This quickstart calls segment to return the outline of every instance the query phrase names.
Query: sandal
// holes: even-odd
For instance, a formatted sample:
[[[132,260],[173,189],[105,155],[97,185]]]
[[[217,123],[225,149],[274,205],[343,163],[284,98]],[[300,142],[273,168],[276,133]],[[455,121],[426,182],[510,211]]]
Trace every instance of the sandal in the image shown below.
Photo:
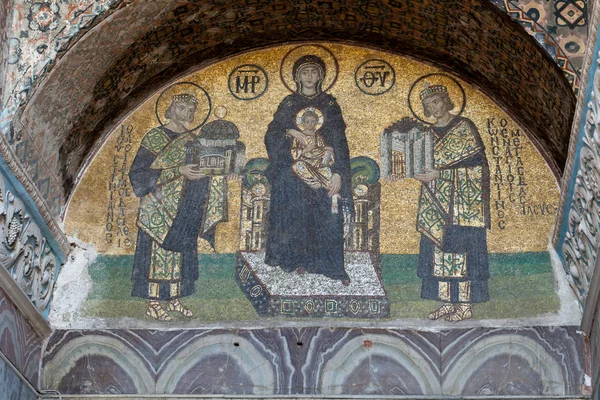
[[[167,310],[170,311],[174,311],[179,312],[184,316],[190,318],[194,315],[192,311],[188,308],[184,306],[180,303],[179,299],[175,299],[170,301],[169,301],[167,305]]]
[[[427,318],[431,320],[436,320],[444,316],[450,315],[454,313],[455,312],[455,308],[453,304],[449,303],[445,303],[436,310],[428,314]]]
[[[162,321],[168,321],[172,320],[172,319],[157,300],[150,300],[147,304],[146,311],[146,315],[147,315],[157,320]]]
[[[445,321],[455,322],[460,321],[467,319],[471,319],[473,316],[472,308],[470,303],[460,303],[455,307],[455,312],[451,314],[446,316]]]

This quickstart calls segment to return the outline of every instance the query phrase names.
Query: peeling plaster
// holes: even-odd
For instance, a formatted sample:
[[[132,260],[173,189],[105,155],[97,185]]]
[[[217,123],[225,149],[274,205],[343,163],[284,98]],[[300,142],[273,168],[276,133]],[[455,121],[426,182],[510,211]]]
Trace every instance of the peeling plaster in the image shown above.
[[[72,328],[73,322],[79,320],[81,310],[92,288],[92,281],[87,268],[96,260],[97,253],[93,245],[84,243],[76,238],[69,237],[69,241],[71,242],[72,250],[67,261],[62,267],[58,277],[54,294],[54,299],[49,317],[49,322],[55,329],[60,328],[67,329]]]

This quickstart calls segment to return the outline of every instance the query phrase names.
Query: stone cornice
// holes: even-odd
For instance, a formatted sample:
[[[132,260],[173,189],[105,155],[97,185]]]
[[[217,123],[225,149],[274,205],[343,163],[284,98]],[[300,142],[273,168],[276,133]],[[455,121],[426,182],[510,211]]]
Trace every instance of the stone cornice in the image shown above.
[[[600,265],[600,256],[596,260],[595,272],[590,283],[589,290],[585,305],[583,311],[581,326],[581,330],[591,337],[592,329],[595,323],[596,324],[600,322],[595,319],[596,311],[599,306],[598,301],[600,297]]]
[[[69,243],[62,229],[52,215],[48,206],[38,189],[17,159],[5,136],[0,134],[0,155],[4,160],[9,169],[22,185],[33,201],[38,211],[64,255],[66,257],[70,251]]]
[[[583,309],[581,328],[589,337],[594,326],[599,321],[594,321],[600,293],[600,257],[598,246],[599,223],[597,218],[598,214],[598,197],[600,169],[600,147],[595,139],[596,132],[600,125],[600,103],[599,88],[593,87],[590,93],[587,89],[588,84],[599,79],[600,68],[591,73],[594,63],[600,62],[600,56],[595,52],[598,26],[600,19],[600,8],[595,0],[591,24],[590,44],[587,48],[584,66],[584,76],[586,89],[580,92],[571,132],[568,158],[561,184],[561,204],[553,239],[555,245],[563,256],[570,284],[578,297]],[[567,229],[563,243],[559,242],[563,229]],[[565,206],[571,194],[573,203],[565,210]],[[572,176],[577,171],[577,178]],[[579,158],[575,158],[579,150]],[[568,192],[573,188],[573,193]]]
[[[14,304],[23,314],[39,335],[43,339],[47,338],[52,333],[52,329],[46,320],[42,316],[37,309],[13,279],[8,271],[0,265],[0,285]]]

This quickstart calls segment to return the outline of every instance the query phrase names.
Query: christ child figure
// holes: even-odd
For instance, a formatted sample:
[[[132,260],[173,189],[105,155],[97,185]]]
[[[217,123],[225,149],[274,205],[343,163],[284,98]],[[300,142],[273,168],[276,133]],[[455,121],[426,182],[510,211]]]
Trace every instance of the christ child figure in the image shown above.
[[[323,138],[319,131],[320,127],[319,118],[315,111],[307,110],[303,113],[299,127],[302,131],[300,132],[291,128],[288,133],[293,137],[292,154],[294,161],[292,168],[295,173],[300,179],[313,188],[329,188],[332,175],[330,166],[334,164],[333,151],[331,147],[326,146]]]
[[[335,163],[333,149],[326,144],[320,132],[321,123],[317,112],[307,108],[299,119],[298,127],[302,132],[292,129],[287,132],[293,137],[293,141],[291,150],[294,161],[292,168],[294,172],[301,180],[314,189],[324,188],[329,190],[331,186],[331,180],[333,173],[330,167]],[[338,203],[339,195],[332,195],[332,213],[338,213]]]

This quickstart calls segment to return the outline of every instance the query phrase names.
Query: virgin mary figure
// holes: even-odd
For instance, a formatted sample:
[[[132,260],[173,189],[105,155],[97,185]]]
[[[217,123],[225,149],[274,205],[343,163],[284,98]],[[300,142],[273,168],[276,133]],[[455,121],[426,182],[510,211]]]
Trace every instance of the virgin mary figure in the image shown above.
[[[345,285],[349,285],[350,279],[344,268],[343,209],[353,210],[351,190],[350,159],[342,112],[335,98],[329,94],[323,92],[322,85],[326,72],[326,66],[321,58],[313,55],[304,55],[297,60],[291,70],[296,84],[296,91],[282,100],[265,135],[265,143],[270,164],[265,174],[271,185],[271,196],[266,243],[265,263],[272,266],[278,266],[287,272],[310,273],[321,274],[332,279],[339,280]],[[317,134],[325,154],[323,164],[330,168],[331,174],[320,181],[304,179],[294,166],[298,155],[315,142]],[[303,129],[302,115],[320,116],[318,133],[312,129]]]

